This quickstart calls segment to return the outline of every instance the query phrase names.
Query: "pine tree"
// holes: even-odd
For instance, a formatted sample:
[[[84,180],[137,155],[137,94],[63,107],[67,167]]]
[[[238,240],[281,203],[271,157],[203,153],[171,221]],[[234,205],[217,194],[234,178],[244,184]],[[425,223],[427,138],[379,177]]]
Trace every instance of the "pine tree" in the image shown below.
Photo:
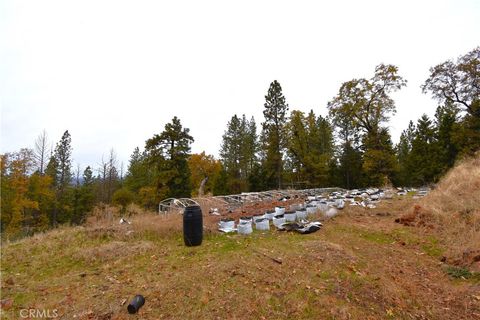
[[[228,174],[224,167],[222,165],[219,172],[219,174],[214,178],[213,187],[213,195],[224,195],[229,194],[228,183]]]
[[[330,176],[329,170],[332,163],[334,154],[334,140],[332,127],[328,119],[321,116],[318,116],[315,127],[311,127],[309,131],[309,137],[311,148],[312,161],[315,168],[314,181],[314,185],[318,187],[325,187],[332,185],[329,178]],[[312,117],[312,121],[314,115],[312,110],[310,117]]]
[[[292,110],[289,120],[286,126],[287,137],[287,147],[289,158],[289,163],[291,175],[290,180],[297,186],[302,188],[311,187],[310,183],[312,176],[309,154],[310,154],[310,148],[307,129],[308,130],[312,128],[306,126],[306,119],[302,111]],[[315,119],[313,119],[313,124],[309,124],[316,128]]]
[[[265,120],[262,124],[263,129],[262,132],[263,137],[262,138],[265,148],[265,155],[264,164],[267,177],[267,182],[271,188],[272,187],[282,188],[283,162],[284,149],[286,145],[285,134],[286,114],[288,110],[288,105],[282,91],[281,85],[278,81],[274,80],[270,85],[267,95],[265,97],[266,100],[263,112]]]
[[[436,137],[440,153],[438,159],[442,168],[442,172],[445,172],[454,165],[456,159],[459,152],[458,146],[453,139],[458,121],[459,109],[452,104],[446,104],[448,105],[438,107],[435,116]]]
[[[47,175],[41,174],[39,170],[35,172],[30,176],[29,183],[29,187],[28,198],[38,203],[38,207],[31,210],[28,217],[30,221],[28,223],[32,232],[44,231],[48,229],[49,223],[49,213],[54,202],[55,196],[54,190],[52,188],[52,178]]]
[[[220,158],[228,176],[228,188],[230,193],[238,193],[250,190],[249,182],[249,178],[257,161],[258,139],[257,141],[256,124],[253,116],[249,122],[244,114],[240,118],[235,114],[227,124],[227,128],[222,137],[222,142],[220,152]]]
[[[363,157],[363,169],[366,176],[368,185],[373,186],[382,186],[386,184],[390,184],[397,170],[395,154],[390,135],[387,128],[379,128],[379,132],[370,132],[364,136],[363,142],[363,146],[365,150]]]
[[[296,181],[294,184],[299,187],[305,188],[310,187],[324,187],[330,185],[330,167],[333,160],[334,143],[333,136],[333,131],[328,120],[320,116],[317,118],[312,110],[306,117],[303,112],[293,110],[286,126],[288,140],[287,144],[288,156],[288,164],[291,170],[287,170],[286,174],[290,176],[290,181]]]
[[[153,173],[148,163],[148,155],[144,152],[140,152],[140,148],[136,147],[133,152],[130,158],[129,164],[126,175],[124,181],[124,185],[131,191],[138,195],[139,190],[143,187],[147,186],[151,186],[154,184]]]
[[[235,114],[227,124],[227,128],[222,138],[222,142],[220,152],[220,157],[224,168],[228,177],[228,189],[230,193],[239,193],[246,190],[246,184],[242,182],[240,160],[241,162],[241,156],[243,141],[242,123],[236,114]]]
[[[438,156],[440,152],[438,142],[437,144],[435,129],[432,122],[427,115],[423,115],[417,122],[414,138],[412,142],[412,149],[408,160],[410,175],[412,180],[412,184],[418,186],[426,185],[433,182],[437,181],[441,173],[442,169],[441,165],[438,160]]]
[[[363,171],[362,167],[363,163],[362,158],[362,154],[359,148],[355,146],[352,142],[348,140],[342,144],[339,159],[339,163],[338,172],[339,176],[338,180],[341,182],[340,186],[349,189],[355,188],[359,188],[365,186],[363,175]]]
[[[190,197],[191,191],[190,172],[187,161],[190,151],[190,144],[195,140],[190,136],[188,128],[183,128],[178,118],[174,117],[171,123],[167,123],[163,132],[146,141],[146,149],[150,163],[156,165],[156,186],[158,197],[173,197],[177,198],[186,197]]]
[[[71,156],[72,152],[71,141],[71,137],[68,131],[65,131],[57,145],[46,169],[47,174],[51,176],[53,183],[51,184],[55,187],[56,200],[53,206],[53,212],[51,218],[51,222],[55,227],[58,223],[62,223],[70,221],[72,214],[72,207],[73,197],[71,186],[70,184],[72,179],[71,165],[72,161]]]
[[[87,166],[83,172],[82,184],[80,185],[78,177],[77,178],[77,184],[74,190],[74,210],[72,220],[73,224],[80,224],[84,222],[88,214],[92,209],[94,205],[95,199],[95,193],[94,188],[95,184],[95,180],[93,176],[93,172],[90,166]]]
[[[59,142],[57,143],[54,154],[55,159],[58,165],[57,170],[58,187],[62,190],[64,190],[70,185],[72,178],[72,174],[71,170],[72,164],[71,154],[72,154],[71,140],[71,136],[67,130],[62,136]]]
[[[240,166],[242,174],[241,175],[243,180],[247,181],[251,174],[254,166],[257,161],[258,140],[257,139],[256,124],[253,115],[250,120],[251,121],[247,120],[245,114],[242,117],[242,126],[241,124],[242,132],[241,130],[242,141],[240,149]]]
[[[396,147],[397,160],[398,164],[398,174],[396,179],[395,184],[404,186],[408,186],[412,185],[411,173],[409,163],[409,158],[412,148],[412,144],[416,128],[411,120],[407,129],[402,132],[400,138],[399,142]]]

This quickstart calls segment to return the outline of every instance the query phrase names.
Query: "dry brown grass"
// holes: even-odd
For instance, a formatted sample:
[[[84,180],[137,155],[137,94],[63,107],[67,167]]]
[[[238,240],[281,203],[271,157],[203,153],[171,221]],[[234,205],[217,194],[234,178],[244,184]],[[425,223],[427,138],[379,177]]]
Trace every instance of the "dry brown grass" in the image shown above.
[[[62,319],[248,319],[480,319],[478,283],[475,279],[451,279],[444,271],[435,254],[431,236],[420,229],[397,224],[392,221],[413,204],[410,196],[381,202],[377,208],[347,207],[338,215],[327,221],[319,232],[307,235],[275,231],[255,232],[249,236],[212,232],[206,235],[200,247],[185,247],[181,236],[182,216],[173,214],[166,216],[141,211],[127,218],[132,224],[119,224],[113,208],[107,210],[84,227],[66,227],[2,247],[2,298],[13,299],[13,306],[0,315],[2,319],[19,319],[19,310],[24,308],[57,309]],[[137,316],[127,314],[126,303],[136,294],[143,294],[147,300]],[[251,214],[273,205],[266,203],[261,205],[239,208],[232,215]],[[204,224],[213,226],[221,216],[213,216],[204,211]],[[281,264],[273,261],[271,257],[282,260]]]
[[[90,263],[97,261],[104,263],[110,261],[115,261],[120,255],[125,256],[142,254],[153,249],[154,245],[149,241],[139,241],[132,244],[126,241],[113,241],[94,247],[89,247],[79,250],[74,254],[74,258],[78,259],[82,259]]]
[[[479,217],[480,213],[480,152],[474,157],[460,163],[447,173],[447,174],[440,182],[434,191],[433,191],[419,203],[438,217],[442,217],[449,216],[453,213],[457,213],[469,218]]]
[[[167,237],[182,231],[182,216],[179,214],[173,214],[163,215],[155,212],[144,210],[134,205],[130,205],[125,215],[120,214],[120,210],[116,207],[108,206],[100,206],[95,208],[91,216],[87,219],[86,226],[86,232],[90,238],[107,238],[123,241],[133,238],[139,238],[153,236],[158,238]],[[120,224],[120,220],[123,216],[129,223]]]
[[[440,234],[440,238],[447,248],[446,257],[451,264],[467,266],[480,270],[480,159],[480,152],[475,157],[462,161],[451,170],[447,174],[440,182],[437,187],[424,198],[419,201],[409,212],[400,218],[400,222],[405,224],[426,227]]]

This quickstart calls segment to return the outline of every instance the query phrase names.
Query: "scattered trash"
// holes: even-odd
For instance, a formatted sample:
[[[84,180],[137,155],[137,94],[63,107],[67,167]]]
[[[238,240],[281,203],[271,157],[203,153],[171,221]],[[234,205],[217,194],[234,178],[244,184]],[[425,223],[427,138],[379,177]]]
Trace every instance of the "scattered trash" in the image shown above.
[[[220,214],[218,210],[218,208],[212,208],[209,210],[209,214],[213,215],[220,216]]]
[[[285,223],[279,226],[277,230],[284,231],[295,231],[302,234],[309,234],[318,231],[322,227],[322,223],[317,221],[312,222],[308,222],[306,221],[304,222],[293,222]]]
[[[130,224],[132,223],[124,218],[121,218],[119,222],[119,224]]]
[[[127,309],[130,314],[134,314],[138,312],[139,309],[143,306],[145,302],[145,298],[141,295],[136,295],[129,304],[127,308]]]
[[[113,277],[111,277],[107,275],[105,278],[107,280],[111,282],[111,283],[120,284],[121,282]]]
[[[218,230],[225,233],[229,233],[237,231],[237,229],[235,228],[219,228]]]
[[[304,225],[304,226],[295,230],[295,231],[300,233],[303,234],[309,234],[317,231],[321,229],[322,223],[318,222],[311,222]]]
[[[252,251],[270,259],[275,262],[279,264],[281,264],[284,262],[280,259],[278,259],[270,256],[266,254],[255,249],[252,249]]]

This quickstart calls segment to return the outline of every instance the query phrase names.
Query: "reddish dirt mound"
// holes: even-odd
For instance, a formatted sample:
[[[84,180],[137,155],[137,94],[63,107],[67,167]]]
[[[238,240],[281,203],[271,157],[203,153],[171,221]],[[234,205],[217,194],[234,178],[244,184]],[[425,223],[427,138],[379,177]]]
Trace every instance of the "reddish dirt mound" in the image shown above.
[[[433,223],[433,217],[432,213],[428,211],[421,206],[417,204],[415,204],[412,211],[405,214],[399,218],[395,219],[395,222],[407,226],[426,227],[432,229],[435,227]]]

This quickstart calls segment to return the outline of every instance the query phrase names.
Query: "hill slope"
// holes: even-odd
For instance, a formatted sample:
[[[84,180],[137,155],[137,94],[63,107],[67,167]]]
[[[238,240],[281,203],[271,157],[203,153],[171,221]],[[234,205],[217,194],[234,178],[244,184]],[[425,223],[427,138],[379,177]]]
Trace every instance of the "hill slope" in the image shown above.
[[[192,248],[185,247],[182,240],[180,216],[165,218],[147,214],[134,217],[131,225],[119,225],[116,219],[102,219],[84,227],[64,228],[17,242],[2,246],[2,299],[13,299],[13,306],[2,312],[5,319],[17,319],[22,308],[55,309],[67,319],[133,319],[127,312],[124,301],[142,293],[147,299],[137,318],[148,319],[392,319],[465,319],[480,318],[480,284],[477,276],[454,278],[448,275],[449,267],[439,261],[446,248],[434,233],[426,234],[423,229],[404,226],[393,221],[412,206],[412,199],[394,199],[382,202],[377,209],[347,208],[338,216],[325,222],[322,230],[309,235],[303,235],[272,231],[264,233],[256,232],[248,237],[220,234],[213,230],[208,231],[201,246]],[[272,258],[279,259],[282,263],[275,262]]]
[[[460,163],[448,172],[444,178],[440,181],[436,188],[414,206],[412,210],[397,220],[406,225],[412,225],[425,228],[429,232],[436,234],[446,247],[445,259],[451,264],[467,267],[480,272],[480,152],[474,157]]]

